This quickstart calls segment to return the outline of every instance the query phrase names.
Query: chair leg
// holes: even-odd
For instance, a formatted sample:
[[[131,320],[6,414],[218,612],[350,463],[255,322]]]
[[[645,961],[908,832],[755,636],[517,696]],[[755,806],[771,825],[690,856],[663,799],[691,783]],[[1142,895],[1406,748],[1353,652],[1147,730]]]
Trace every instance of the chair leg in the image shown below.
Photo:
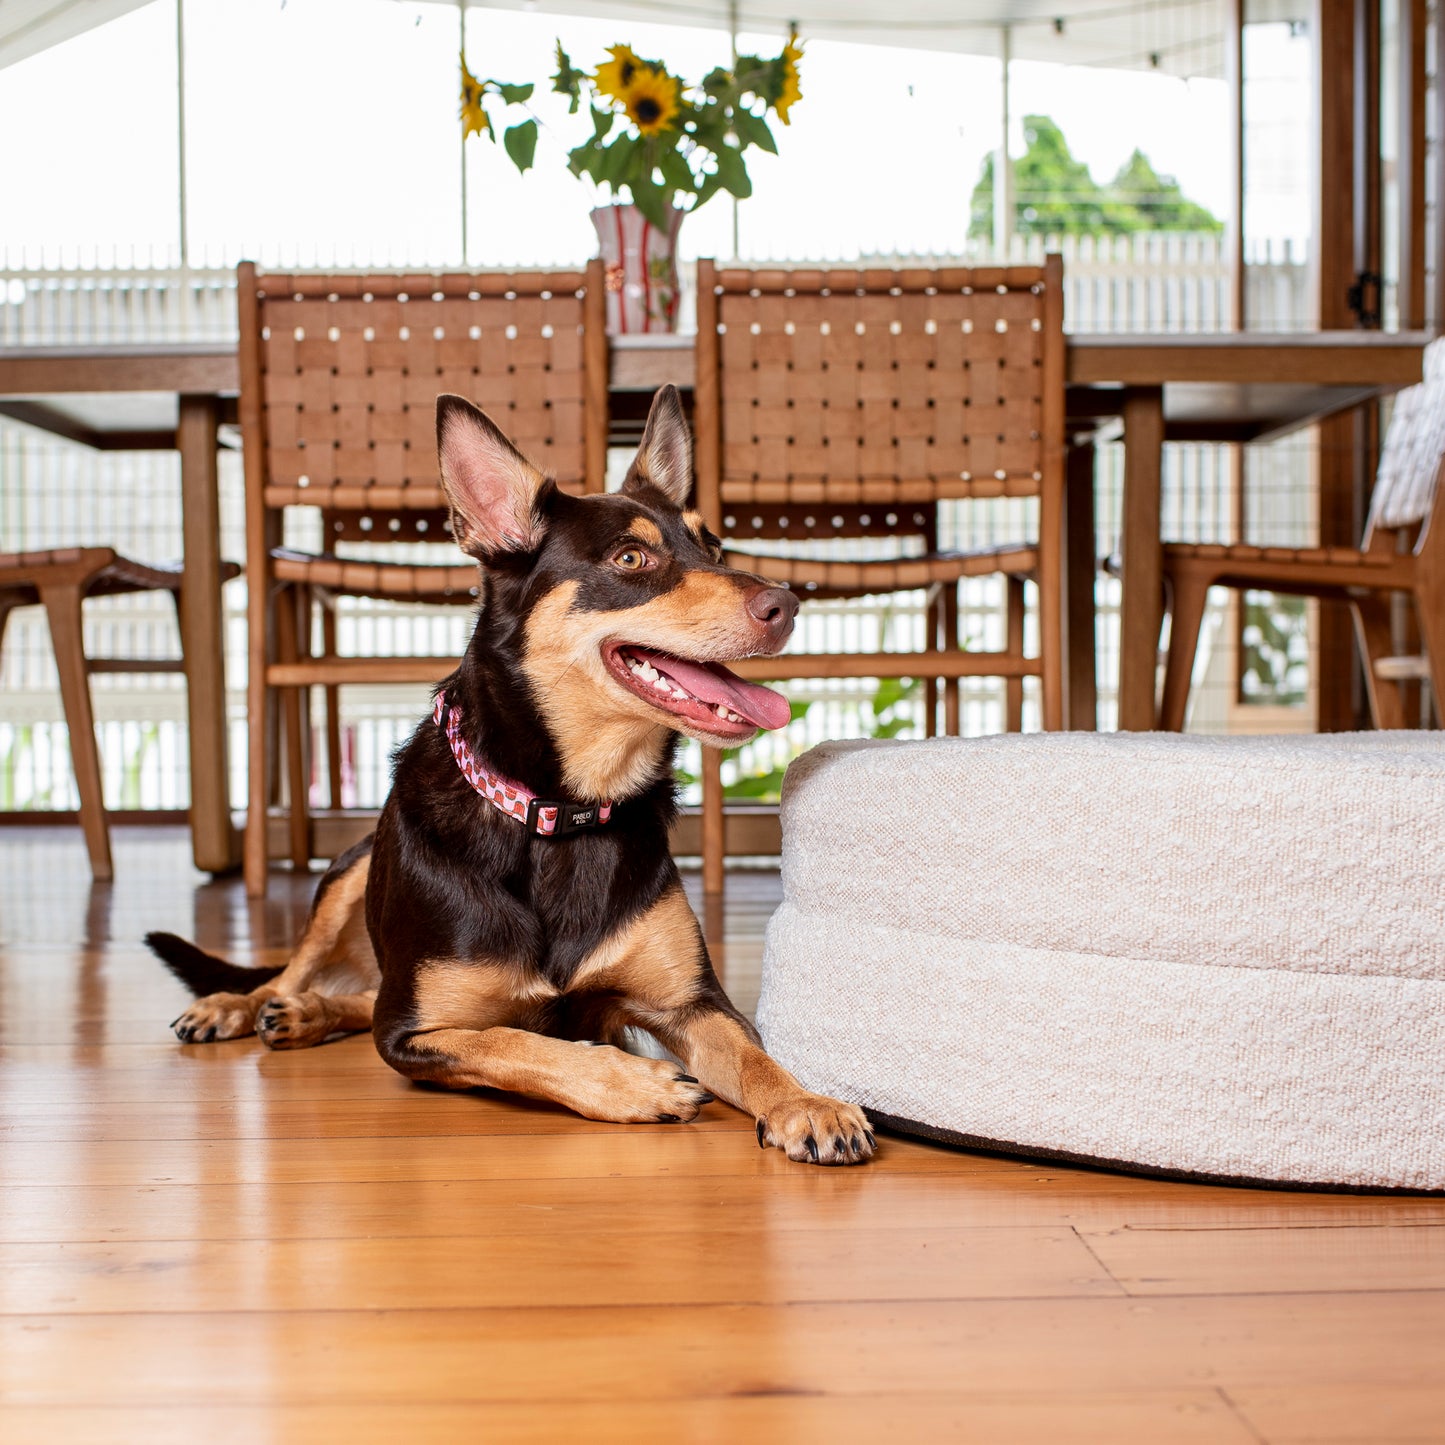
[[[72,763],[81,802],[80,815],[94,879],[107,882],[114,876],[86,660],[83,647],[82,594],[78,584],[52,586],[41,585],[38,592],[47,612],[69,735]]]
[[[1436,727],[1445,726],[1445,579],[1438,579],[1433,585],[1418,591],[1415,596],[1416,614],[1424,652],[1429,662],[1430,673],[1429,684]]]
[[[1402,690],[1398,683],[1382,680],[1376,676],[1375,665],[1379,659],[1393,655],[1392,600],[1388,594],[1377,593],[1351,601],[1351,607],[1359,647],[1363,658],[1368,699],[1374,724],[1379,729],[1400,729],[1407,726]]]
[[[287,687],[282,692],[281,703],[285,740],[288,822],[291,860],[296,871],[307,871],[310,861],[307,748],[310,690],[305,687]],[[309,610],[300,588],[286,587],[277,597],[278,656],[283,663],[298,661],[303,647],[301,629]]]
[[[1023,658],[1024,644],[1025,596],[1024,579],[1009,575],[1006,579],[1006,652],[1012,658]],[[1021,732],[1022,720],[1024,687],[1022,676],[1009,676],[1005,684],[1005,729],[1009,732]]]
[[[952,652],[960,646],[959,628],[960,618],[958,582],[944,585],[941,596],[941,623],[938,644],[941,650]],[[961,731],[961,683],[957,677],[944,680],[944,731],[946,735],[959,736]]]
[[[703,746],[701,771],[703,795],[702,812],[702,853],[704,894],[721,895],[724,888],[725,864],[725,823],[720,751]]]
[[[334,810],[342,808],[342,777],[341,734],[339,704],[339,686],[327,684],[324,688],[324,698],[328,779],[328,805]],[[336,652],[336,616],[334,602],[323,602],[321,611],[322,623],[322,652],[324,657],[333,657]]]
[[[1175,574],[1172,579],[1172,600],[1170,638],[1165,680],[1158,721],[1160,730],[1179,732],[1183,731],[1198,640],[1208,596],[1208,580]]]

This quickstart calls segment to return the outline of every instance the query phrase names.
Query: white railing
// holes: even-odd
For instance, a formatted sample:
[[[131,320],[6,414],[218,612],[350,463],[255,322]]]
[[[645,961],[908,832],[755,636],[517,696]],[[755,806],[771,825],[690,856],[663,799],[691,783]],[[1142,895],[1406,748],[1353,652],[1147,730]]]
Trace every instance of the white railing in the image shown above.
[[[225,341],[236,337],[235,270],[137,266],[96,270],[25,267],[0,250],[0,346],[87,345]],[[1077,332],[1208,332],[1227,329],[1230,312],[1230,260],[1222,238],[1211,234],[1144,233],[1118,236],[1015,237],[1006,260],[1011,264],[1039,262],[1047,251],[1060,251],[1065,261],[1066,327]],[[1259,247],[1246,257],[1246,312],[1254,329],[1297,329],[1310,314],[1307,259],[1293,247]],[[864,265],[931,264],[959,257],[896,255],[859,257]],[[690,294],[690,265],[683,264],[685,290]],[[994,262],[994,255],[981,253],[966,260]]]
[[[174,454],[97,453],[0,420],[0,550],[101,541],[147,560],[174,557],[180,551],[179,478]],[[235,336],[234,273],[228,270],[11,268],[0,265],[0,346],[95,345],[227,340]],[[1228,313],[1227,255],[1215,236],[1146,235],[1126,237],[1017,238],[1009,261],[1034,261],[1052,247],[1065,255],[1067,323],[1077,331],[1186,331],[1219,329]],[[0,666],[0,808],[75,806],[58,691],[43,618],[29,610],[12,617]],[[176,677],[104,675],[93,681],[110,804],[146,808],[184,806],[187,797],[184,687]],[[424,706],[425,691],[351,687],[344,694],[346,802],[368,807],[386,791],[388,754]],[[1166,533],[1200,541],[1226,538],[1232,519],[1227,476],[1218,447],[1170,447],[1165,470]],[[736,765],[746,773],[766,773],[817,738],[869,730],[871,683],[845,680],[797,685],[793,695],[814,705],[785,735],[760,739]],[[116,598],[89,608],[88,636],[98,655],[174,657],[177,647],[173,609],[164,597]],[[1250,315],[1260,328],[1294,329],[1308,313],[1305,258],[1287,253],[1252,257],[1248,275]],[[244,801],[245,583],[227,587],[227,655],[231,721],[232,798],[239,807]],[[799,643],[805,650],[878,625],[879,609],[855,602],[806,608]],[[1100,722],[1112,718],[1118,634],[1116,584],[1099,580]],[[964,589],[965,632],[981,646],[998,646],[1002,598],[995,581],[980,578]],[[357,625],[384,624],[404,648],[410,628],[426,627],[425,652],[437,649],[439,627],[460,646],[466,620],[457,614],[421,621],[369,607]],[[223,553],[242,561],[243,535],[239,458],[226,452],[221,467]],[[1002,722],[1002,684],[987,679],[964,682],[964,729],[970,735],[998,730]],[[1104,447],[1098,471],[1101,556],[1115,545],[1121,465],[1117,447]],[[1016,538],[1019,520],[1005,508],[970,511],[961,543],[978,546]],[[1279,473],[1291,495],[1307,489],[1307,461],[1298,454]],[[928,263],[958,257],[863,257],[870,264]],[[917,616],[895,608],[895,624],[921,630]],[[901,704],[920,718],[917,700]],[[1307,540],[1274,534],[1268,541]]]

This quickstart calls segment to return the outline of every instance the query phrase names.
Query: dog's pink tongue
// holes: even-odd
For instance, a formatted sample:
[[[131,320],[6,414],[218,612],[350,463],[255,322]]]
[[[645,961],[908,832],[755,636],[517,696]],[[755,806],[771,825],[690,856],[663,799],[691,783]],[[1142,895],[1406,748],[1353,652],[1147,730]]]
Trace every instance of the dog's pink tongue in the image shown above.
[[[792,718],[788,700],[769,688],[744,680],[719,663],[696,663],[665,654],[634,647],[629,650],[672,678],[695,697],[712,704],[723,704],[760,728],[772,730],[786,726]]]

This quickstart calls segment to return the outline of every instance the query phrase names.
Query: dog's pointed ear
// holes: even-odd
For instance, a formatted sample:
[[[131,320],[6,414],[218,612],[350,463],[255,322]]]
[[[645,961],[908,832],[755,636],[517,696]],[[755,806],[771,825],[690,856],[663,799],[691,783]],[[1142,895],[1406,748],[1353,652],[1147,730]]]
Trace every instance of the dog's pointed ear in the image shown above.
[[[484,412],[462,397],[444,394],[437,399],[437,431],[439,471],[450,506],[453,537],[460,548],[480,560],[500,552],[533,550],[540,542],[543,529],[537,508],[538,499],[550,480],[527,460]]]
[[[623,486],[623,491],[636,490],[649,486],[661,492],[680,508],[687,504],[693,485],[691,436],[677,388],[669,383],[657,393],[652,404],[640,446]]]

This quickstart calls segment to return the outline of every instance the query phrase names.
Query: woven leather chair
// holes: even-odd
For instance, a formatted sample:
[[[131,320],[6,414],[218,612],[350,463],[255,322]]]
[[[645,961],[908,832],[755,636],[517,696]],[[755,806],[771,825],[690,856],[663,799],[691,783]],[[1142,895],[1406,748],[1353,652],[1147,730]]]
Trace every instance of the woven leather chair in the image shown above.
[[[862,596],[928,588],[935,643],[927,652],[811,655],[743,664],[746,676],[913,677],[946,688],[948,726],[957,728],[957,678],[1001,675],[1009,680],[1007,718],[1016,727],[1025,675],[1041,677],[1044,728],[1063,727],[1062,577],[1065,438],[1062,262],[1052,255],[1039,267],[880,270],[721,269],[706,259],[698,264],[697,434],[698,507],[727,546],[743,539],[920,538],[922,554],[822,560],[748,548],[731,559],[813,597]],[[977,552],[937,552],[936,506],[945,500],[1032,496],[1040,498],[1038,536]],[[991,574],[1008,578],[1006,647],[996,652],[963,651],[957,634],[958,585],[966,577]],[[704,750],[704,890],[722,887],[724,821],[718,755]],[[1023,579],[1039,583],[1039,656],[1026,657],[1023,647]]]
[[[10,612],[21,606],[45,606],[58,675],[80,805],[80,818],[94,879],[105,882],[114,876],[89,682],[90,673],[111,671],[159,673],[186,671],[185,660],[90,658],[84,650],[82,603],[89,598],[149,591],[169,591],[179,610],[182,604],[182,567],[143,564],[124,557],[107,547],[68,548],[0,554],[0,650]],[[222,581],[235,577],[240,569],[234,564],[223,564]]]
[[[1171,615],[1170,639],[1159,723],[1163,730],[1180,731],[1185,720],[1198,638],[1210,587],[1219,586],[1344,601],[1351,605],[1365,670],[1371,712],[1377,728],[1408,727],[1402,691],[1406,684],[1423,682],[1432,687],[1436,720],[1445,717],[1445,505],[1438,482],[1445,451],[1445,342],[1436,340],[1425,350],[1425,381],[1398,393],[1382,450],[1365,536],[1360,547],[1281,548],[1240,545],[1167,544],[1164,549],[1164,574]],[[1391,618],[1393,593],[1403,593],[1412,600],[1424,648],[1421,657],[1394,657]]]
[[[274,783],[268,712],[272,694],[280,692],[285,721],[291,856],[302,867],[311,857],[306,689],[325,686],[333,806],[339,804],[336,687],[346,683],[431,683],[455,667],[456,657],[336,657],[333,601],[341,596],[409,603],[473,605],[478,585],[476,564],[459,551],[439,562],[416,562],[414,550],[387,558],[387,544],[447,540],[449,523],[435,463],[435,402],[441,392],[460,394],[484,407],[522,448],[571,492],[603,489],[608,424],[602,269],[596,261],[584,271],[493,274],[263,274],[248,262],[239,269],[241,416],[245,457],[248,555],[252,558],[249,600],[249,802],[244,864],[248,893],[264,893],[267,864],[266,821]],[[326,542],[324,555],[283,547],[282,517],[292,508],[319,508]],[[322,654],[311,656],[312,606],[323,602]],[[366,543],[365,557],[331,551]]]

